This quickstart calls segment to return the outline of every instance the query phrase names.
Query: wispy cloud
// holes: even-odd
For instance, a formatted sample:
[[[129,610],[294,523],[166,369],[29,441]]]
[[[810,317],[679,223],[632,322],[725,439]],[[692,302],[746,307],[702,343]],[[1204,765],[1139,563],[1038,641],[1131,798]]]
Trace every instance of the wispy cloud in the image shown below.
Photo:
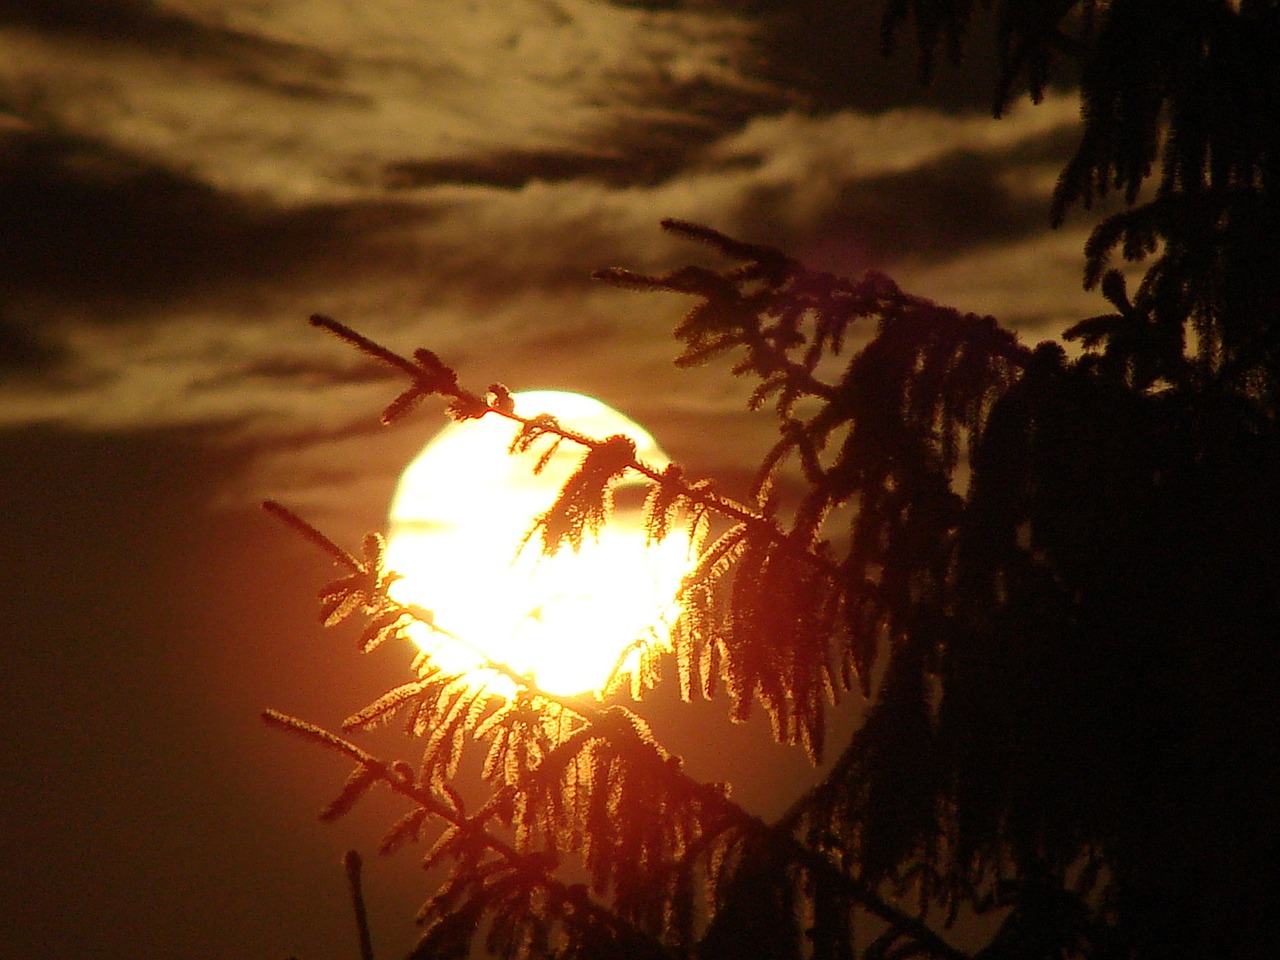
[[[266,445],[258,466],[271,483],[316,482],[316,437],[343,437],[346,482],[357,483],[373,461],[363,447],[392,385],[365,359],[304,325],[309,312],[330,312],[403,350],[430,345],[481,386],[496,378],[521,388],[560,387],[590,391],[663,429],[669,446],[694,448],[710,424],[746,446],[762,437],[739,413],[742,390],[717,375],[673,371],[670,327],[689,304],[592,285],[589,272],[607,264],[662,271],[707,254],[657,230],[664,215],[700,221],[756,241],[777,244],[818,267],[854,274],[869,266],[886,269],[913,291],[1014,322],[1030,339],[1051,335],[1090,307],[1079,285],[1081,231],[1050,233],[1046,213],[1054,173],[1073,144],[1076,104],[1068,95],[1018,107],[998,124],[982,113],[924,108],[803,110],[750,63],[765,48],[759,25],[730,17],[581,2],[503,4],[463,17],[461,1],[418,2],[219,4],[206,0],[151,4],[118,2],[110,20],[52,28],[0,4],[0,73],[20,122],[0,135],[0,238],[13,253],[0,269],[8,306],[0,321],[0,361],[14,374],[0,389],[0,426],[52,421],[91,431],[220,424],[223,440]],[[146,17],[152,41],[121,37],[127,17]]]
[[[382,0],[378,3],[146,4],[115,1],[101,16],[10,16],[0,39],[5,51],[0,77],[19,108],[215,186],[292,203],[365,194],[384,188],[387,170],[417,162],[459,163],[495,152],[525,151],[535,155],[639,151],[674,127],[682,132],[666,144],[673,148],[691,139],[689,131],[743,118],[778,92],[747,74],[740,63],[750,50],[751,26],[727,15],[665,13],[579,0],[545,3],[523,0],[479,7],[456,0],[437,0],[426,7],[412,0]]]

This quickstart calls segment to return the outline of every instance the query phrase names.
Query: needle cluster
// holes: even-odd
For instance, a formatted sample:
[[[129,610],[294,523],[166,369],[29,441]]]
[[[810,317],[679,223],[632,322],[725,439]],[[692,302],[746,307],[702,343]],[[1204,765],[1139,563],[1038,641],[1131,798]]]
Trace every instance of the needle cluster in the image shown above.
[[[1191,761],[1217,792],[1202,741],[1222,747],[1254,713],[1249,682],[1231,709],[1171,726],[1165,717],[1201,686],[1193,672],[1214,655],[1241,659],[1274,676],[1274,663],[1250,641],[1249,626],[1279,594],[1255,589],[1276,570],[1255,566],[1280,534],[1268,483],[1280,480],[1280,455],[1249,396],[1202,395],[1191,382],[1156,389],[1098,349],[1071,363],[1055,343],[1028,349],[989,318],[960,313],[909,295],[874,272],[855,282],[809,271],[776,251],[737,242],[707,228],[670,220],[664,226],[745,261],[722,272],[690,268],[659,277],[608,270],[603,279],[634,288],[682,292],[699,300],[679,329],[687,361],[734,355],[734,373],[757,379],[756,406],[771,396],[779,431],[746,502],[640,461],[625,437],[587,438],[546,417],[517,415],[499,390],[470,394],[444,364],[405,360],[325,317],[312,321],[405,371],[413,392],[443,395],[453,417],[505,416],[521,423],[512,449],[577,444],[583,458],[551,508],[531,522],[545,552],[575,548],[608,521],[612,488],[625,478],[647,481],[646,527],[659,540],[685,518],[700,560],[685,583],[670,661],[648,649],[630,692],[639,698],[672,661],[684,698],[728,696],[732,719],[763,708],[778,739],[822,760],[828,710],[848,690],[867,699],[865,718],[822,782],[771,825],[735,806],[726,787],[693,781],[630,707],[586,697],[556,697],[499,662],[486,665],[519,691],[507,697],[417,657],[413,678],[347,719],[347,733],[399,719],[424,744],[418,764],[385,764],[298,720],[268,718],[358,761],[324,819],[341,817],[369,788],[382,783],[417,804],[388,833],[384,853],[437,836],[424,861],[447,876],[420,916],[426,930],[416,957],[465,956],[479,943],[501,956],[738,956],[749,946],[760,957],[964,957],[940,932],[960,917],[997,913],[1002,938],[1043,938],[1079,954],[1108,955],[1149,908],[1139,891],[1170,881],[1170,849],[1149,850],[1151,790],[1167,799],[1185,831],[1195,814],[1170,796]],[[278,503],[267,508],[334,558],[344,575],[320,591],[323,622],[365,614],[361,649],[372,649],[416,622],[436,629],[428,611],[394,602],[377,534],[353,557]],[[1255,526],[1209,532],[1201,521],[1227,486]],[[465,755],[476,750],[488,795],[467,801],[455,784]],[[1192,852],[1223,875],[1236,854],[1212,856],[1196,841]],[[1166,592],[1192,575],[1202,579],[1185,597]]]
[[[422,745],[415,763],[381,761],[344,737],[271,711],[264,718],[355,764],[324,818],[338,819],[372,788],[391,789],[410,808],[382,844],[386,854],[419,842],[443,880],[424,908],[418,958],[466,958],[481,949],[510,958],[926,958],[1151,960],[1265,956],[1280,947],[1271,917],[1280,835],[1276,822],[1280,597],[1280,230],[1276,207],[1280,5],[1273,0],[1054,0],[995,4],[1001,67],[997,113],[1022,84],[1037,99],[1064,62],[1078,67],[1084,119],[1081,141],[1059,184],[1051,216],[1118,192],[1128,206],[1098,225],[1085,252],[1085,277],[1114,308],[1066,331],[1082,348],[1073,360],[1057,342],[1028,346],[990,317],[963,313],[909,294],[878,272],[851,280],[808,269],[782,252],[675,219],[665,229],[714,249],[728,264],[646,275],[614,267],[597,276],[619,287],[692,297],[694,304],[676,330],[682,366],[722,361],[753,385],[750,406],[778,426],[748,494],[738,500],[673,466],[655,469],[623,437],[586,437],[548,417],[517,414],[502,384],[475,392],[428,349],[403,356],[326,316],[311,321],[404,374],[408,384],[383,412],[390,423],[437,396],[455,419],[499,416],[519,423],[514,450],[579,448],[582,460],[550,509],[530,521],[529,541],[547,552],[578,547],[608,523],[618,483],[646,484],[645,528],[653,541],[689,532],[698,563],[684,585],[669,654],[652,647],[601,697],[556,697],[501,662],[484,665],[510,695],[416,658],[410,680],[347,718],[344,735],[396,720]],[[770,824],[734,804],[728,785],[699,783],[643,722],[643,693],[672,673],[684,698],[725,699],[734,720],[764,710],[778,739],[827,764],[822,781]],[[396,603],[378,535],[350,555],[284,506],[267,509],[335,560],[341,575],[319,593],[323,623],[363,616],[365,651],[433,622],[429,611]],[[914,19],[926,67],[942,43],[958,58],[975,0],[889,0],[885,40]],[[831,751],[826,718],[841,696],[862,699],[861,724]],[[1108,263],[1113,252],[1154,260],[1135,290]],[[478,795],[461,787],[470,755],[482,782]]]

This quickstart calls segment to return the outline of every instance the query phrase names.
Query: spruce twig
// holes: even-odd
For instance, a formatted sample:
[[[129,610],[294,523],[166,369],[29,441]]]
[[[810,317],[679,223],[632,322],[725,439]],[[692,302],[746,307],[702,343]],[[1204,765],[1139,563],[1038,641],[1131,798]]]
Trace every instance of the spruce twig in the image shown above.
[[[343,859],[359,937],[361,960],[374,960],[374,956],[366,906],[362,888],[362,859],[356,850],[348,850]]]
[[[706,483],[693,483],[631,456],[622,465],[624,469],[638,473],[654,483],[676,485],[679,495],[691,502],[751,527],[779,548],[816,566],[833,578],[840,574],[839,566],[826,557],[797,547],[775,521],[735,499],[719,493]],[[494,414],[521,425],[571,442],[592,452],[605,448],[611,439],[596,439],[565,427],[553,419],[536,416],[528,417],[514,412],[499,394],[491,404],[486,397],[462,387],[450,377],[443,382],[432,381],[429,391],[453,400],[452,410],[463,412],[467,419]],[[418,383],[424,371],[407,358],[367,338],[338,321],[321,315],[311,317],[312,324],[327,330],[371,356],[388,364],[405,373]]]
[[[338,563],[354,572],[360,572],[363,568],[357,559],[291,510],[274,500],[266,500],[261,504],[264,510],[296,532],[306,540],[319,548]]]
[[[410,772],[380,759],[347,740],[309,722],[272,709],[266,709],[259,715],[268,726],[288,732],[354,760],[396,793],[413,801],[433,816],[468,835],[485,850],[494,854],[514,869],[527,869],[528,858],[509,843],[489,832],[477,818],[467,818],[416,783]],[[544,890],[567,918],[582,915],[588,920],[613,931],[621,938],[644,943],[657,955],[670,955],[665,945],[585,893],[580,885],[564,884],[545,870],[528,873],[530,881]]]

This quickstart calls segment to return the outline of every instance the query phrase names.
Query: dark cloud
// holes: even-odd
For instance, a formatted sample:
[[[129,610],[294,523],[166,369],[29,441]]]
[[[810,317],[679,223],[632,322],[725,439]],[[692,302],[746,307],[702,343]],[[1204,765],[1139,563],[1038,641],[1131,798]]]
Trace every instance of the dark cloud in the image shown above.
[[[663,11],[678,10],[686,4],[680,0],[608,0],[612,6],[659,12]]]
[[[347,253],[370,230],[427,216],[423,209],[394,204],[348,207],[334,204],[287,210],[225,194],[207,185],[84,138],[45,132],[11,136],[0,153],[0,245],[7,253],[0,261],[0,291],[38,311],[41,304],[80,304],[98,319],[134,319],[153,307],[257,278],[283,279],[300,270],[321,269],[327,259]]]
[[[228,36],[258,42],[263,41],[225,30],[213,30],[180,15],[162,10],[150,0],[0,0],[0,23],[78,39],[93,39],[114,43],[152,47],[161,46],[180,49],[185,52],[206,47],[208,36]]]
[[[273,356],[249,361],[192,383],[191,390],[218,388],[233,383],[241,383],[251,380],[268,380],[278,384],[295,383],[317,388],[341,385],[370,383],[402,380],[404,375],[387,364],[370,359],[348,364],[331,363],[308,357]]]
[[[119,43],[152,45],[158,42],[181,43],[201,32],[191,20],[159,9],[151,0],[23,0],[0,0],[0,24],[8,24],[81,39],[97,39]]]
[[[492,151],[483,155],[461,159],[403,160],[386,165],[384,169],[384,185],[391,189],[419,188],[449,184],[489,186],[506,189],[520,188],[534,182],[556,182],[584,180],[617,186],[657,183],[680,170],[682,158],[660,147],[625,153],[601,153],[561,151]]]
[[[488,216],[468,234],[454,230],[431,231],[411,238],[400,251],[399,272],[422,276],[423,288],[452,296],[463,294],[478,308],[502,304],[515,290],[532,288],[578,295],[593,269],[616,264],[653,272],[671,269],[696,258],[701,251],[667,241],[656,228],[657,217],[679,211],[659,206],[665,196],[678,205],[700,183],[713,183],[717,174],[732,178],[739,186],[725,192],[722,212],[712,225],[745,238],[779,246],[814,267],[855,276],[868,267],[890,269],[906,260],[919,264],[943,263],[986,246],[1005,246],[1049,232],[1048,201],[1041,183],[1029,185],[1028,176],[1052,177],[1074,150],[1079,133],[1071,123],[1001,145],[978,145],[924,156],[904,169],[875,170],[884,158],[877,153],[860,172],[856,140],[847,140],[836,113],[827,129],[819,118],[796,134],[813,140],[794,151],[786,130],[752,138],[748,149],[718,143],[673,162],[672,178],[651,192],[636,191],[633,207],[653,204],[653,233],[625,234],[614,219],[592,215],[593,207],[573,205],[575,185],[597,161],[585,156],[506,155],[466,164],[425,164],[414,171],[425,180],[464,182],[511,190],[514,221]],[[514,195],[537,180],[564,179],[565,207],[549,217],[551,204],[522,206]],[[904,151],[919,150],[919,118],[904,133]],[[627,163],[617,159],[606,175],[622,178]]]
[[[476,185],[515,190],[535,182],[551,183],[581,181],[619,188],[657,185],[682,172],[693,153],[741,125],[751,115],[745,111],[714,117],[689,118],[685,121],[640,122],[637,129],[610,132],[594,147],[587,145],[561,150],[493,150],[459,159],[405,159],[384,166],[384,185],[392,189],[417,188],[447,184]]]
[[[1049,229],[1048,198],[1018,190],[1015,175],[1032,167],[1058,168],[1073,148],[1078,134],[1068,127],[997,152],[951,151],[920,167],[850,179],[837,190],[817,223],[805,223],[802,235],[770,236],[770,242],[778,243],[817,267],[856,273],[869,267],[883,268],[906,259],[927,263],[946,260],[988,244],[1009,244],[1044,233]],[[740,214],[744,222],[769,225],[787,221],[776,212],[792,200],[797,186],[757,186]],[[836,251],[834,238],[842,238],[847,246]]]
[[[402,159],[383,166],[383,185],[392,189],[417,188],[448,184],[475,185],[514,189],[536,182],[583,181],[618,188],[658,185],[683,172],[691,156],[755,117],[795,102],[770,87],[747,91],[705,80],[657,85],[645,93],[653,112],[637,116],[632,123],[614,123],[585,142],[561,149],[494,149],[461,158]]]
[[[45,371],[55,366],[66,357],[65,349],[40,333],[8,318],[0,312],[0,378],[10,371],[23,370],[38,372]]]
[[[150,0],[0,0],[0,26],[8,25],[83,43],[98,43],[146,50],[150,54],[170,54],[238,68],[256,64],[257,70],[246,70],[240,79],[275,86],[282,71],[304,71],[319,78],[335,78],[342,72],[339,60],[313,48],[203,22],[161,8]],[[291,82],[307,95],[337,94],[316,79],[308,83]]]
[[[1015,242],[1043,232],[1049,228],[1049,214],[1044,198],[1015,192],[1007,177],[1030,164],[1064,159],[1067,148],[1075,142],[1074,130],[1049,139],[997,155],[961,151],[942,156],[930,166],[849,183],[833,207],[833,216],[864,225],[877,253],[888,262],[911,256],[925,261],[945,259],[983,244]]]

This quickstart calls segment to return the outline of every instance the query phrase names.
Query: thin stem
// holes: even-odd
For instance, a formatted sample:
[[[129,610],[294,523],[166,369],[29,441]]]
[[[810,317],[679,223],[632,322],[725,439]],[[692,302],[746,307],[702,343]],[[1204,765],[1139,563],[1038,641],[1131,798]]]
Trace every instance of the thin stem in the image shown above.
[[[363,568],[359,561],[298,515],[274,500],[265,500],[262,504],[263,509],[277,519],[297,532],[305,539],[318,547],[337,562],[354,572],[362,572]]]
[[[343,861],[351,897],[359,936],[361,960],[374,960],[374,956],[365,900],[363,894],[361,878],[362,860],[357,851],[351,850],[344,855]]]
[[[416,380],[422,373],[421,368],[410,360],[401,356],[360,334],[350,327],[322,314],[312,314],[308,321],[313,325],[329,331],[341,339],[355,346],[363,352],[388,364],[396,367]]]

